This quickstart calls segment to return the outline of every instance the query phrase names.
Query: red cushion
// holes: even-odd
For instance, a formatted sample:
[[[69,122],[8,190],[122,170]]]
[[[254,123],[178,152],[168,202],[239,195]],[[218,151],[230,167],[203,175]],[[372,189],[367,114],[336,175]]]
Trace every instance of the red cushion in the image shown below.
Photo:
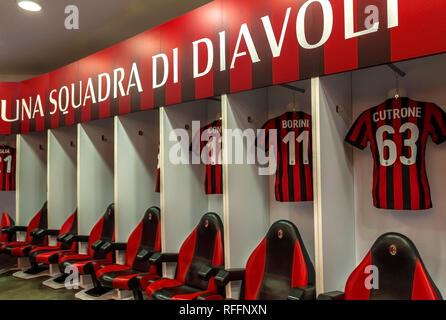
[[[160,279],[160,276],[156,274],[152,273],[147,273],[145,274],[141,274],[138,276],[140,287],[145,291],[150,282],[156,279]]]
[[[183,284],[182,282],[176,280],[164,278],[160,278],[162,279],[157,280],[150,284],[146,287],[146,292],[149,298],[152,297],[153,293],[160,289],[179,286]]]
[[[28,243],[23,241],[17,241],[15,242],[8,242],[2,245],[0,249],[1,250],[2,250],[6,247],[14,247],[28,245]]]
[[[25,245],[23,246],[18,246],[12,249],[11,251],[11,255],[15,257],[24,257],[28,255],[28,253],[36,246],[30,245]]]
[[[98,278],[102,276],[102,275],[106,273],[120,271],[124,270],[128,270],[130,269],[128,266],[116,264],[111,264],[109,265],[102,265],[100,269],[96,272],[96,277]]]
[[[62,250],[55,246],[49,246],[45,247],[38,247],[33,249],[30,253],[31,256],[34,252],[40,252],[35,257],[35,261],[39,263],[51,264],[50,260],[49,262],[50,257],[56,254],[60,256],[64,254],[66,255],[69,254],[76,254],[76,252],[71,250],[72,249]]]

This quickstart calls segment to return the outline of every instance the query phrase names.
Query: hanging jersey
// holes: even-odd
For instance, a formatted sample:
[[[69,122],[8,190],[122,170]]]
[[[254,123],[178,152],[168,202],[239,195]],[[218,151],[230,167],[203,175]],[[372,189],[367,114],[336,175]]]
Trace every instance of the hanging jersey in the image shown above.
[[[312,164],[312,146],[311,139],[312,135],[311,126],[311,116],[303,112],[288,112],[278,117],[270,120],[263,125],[261,133],[258,137],[257,146],[267,151],[270,151],[270,145],[274,146],[277,163],[275,186],[275,197],[277,201],[286,202],[313,201]],[[278,139],[272,139],[274,132],[278,133],[274,136]],[[276,130],[272,132],[269,130]]]
[[[373,198],[375,207],[383,209],[408,210],[420,210],[432,208],[430,189],[426,172],[425,157],[425,150],[428,137],[429,135],[436,144],[446,141],[446,113],[433,103],[419,102],[404,98],[390,99],[379,105],[367,110],[361,114],[352,127],[346,137],[347,142],[360,149],[364,149],[369,142],[374,161]]]
[[[222,147],[221,130],[221,120],[217,120],[199,129],[201,134],[195,136],[193,141],[192,150],[196,152],[199,150],[200,154],[204,154],[205,166],[205,174],[204,189],[206,194],[223,194],[222,177],[222,170],[221,151]]]
[[[15,190],[15,182],[16,160],[16,149],[8,146],[0,146],[0,190],[5,191],[11,191]]]

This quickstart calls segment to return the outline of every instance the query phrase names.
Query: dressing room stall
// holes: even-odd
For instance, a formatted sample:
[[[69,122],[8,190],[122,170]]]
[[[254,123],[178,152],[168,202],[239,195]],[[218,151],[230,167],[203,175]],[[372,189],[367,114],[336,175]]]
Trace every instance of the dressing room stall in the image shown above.
[[[427,116],[430,112],[429,102],[446,111],[445,80],[441,72],[446,66],[445,54],[385,65],[342,74],[313,79],[313,103],[315,130],[315,180],[317,187],[315,197],[315,214],[317,287],[319,293],[336,290],[344,291],[346,279],[367,254],[379,236],[389,232],[395,232],[407,236],[416,246],[430,276],[441,292],[446,291],[446,278],[444,274],[446,251],[442,244],[446,241],[444,213],[446,209],[444,193],[446,174],[443,165],[446,154],[446,145],[433,143],[442,141],[436,136],[443,121],[441,114],[433,120]],[[352,125],[366,110],[379,105],[388,105],[401,103],[401,108],[411,109],[386,119],[383,114],[370,114],[370,123],[384,124],[386,132],[376,136],[378,143],[376,150],[371,151],[369,142],[359,138],[363,151],[343,142]],[[387,167],[385,174],[379,171],[374,180],[374,167],[379,167],[378,162]],[[391,127],[399,121],[408,123],[397,132]],[[410,111],[410,116],[420,120],[424,114],[428,119],[424,121],[406,121]],[[421,141],[423,132],[427,132],[426,148]],[[422,178],[424,171],[428,175],[426,180]],[[394,158],[392,150],[397,151]],[[425,165],[423,154],[425,148]],[[376,158],[371,157],[374,151]]]
[[[224,168],[226,182],[224,191],[225,219],[225,263],[227,268],[244,268],[250,255],[266,235],[271,225],[280,220],[289,220],[297,227],[310,259],[314,264],[314,234],[312,181],[311,124],[311,81],[307,80],[223,96],[224,129],[229,129],[223,148],[232,153],[224,153],[227,157],[224,162],[227,163]],[[265,153],[262,143],[262,133],[258,134],[257,130],[262,128],[266,123],[265,129],[277,129],[277,140],[283,157],[277,158],[271,147],[269,153]],[[290,127],[302,125],[297,134],[282,137],[281,128],[284,120]],[[227,296],[238,298],[240,293],[240,283],[234,282],[227,286]],[[248,138],[249,132],[255,133],[255,140]],[[276,171],[279,184],[276,187]],[[236,141],[243,141],[238,147]],[[282,150],[288,148],[289,153]],[[286,165],[281,166],[280,161]],[[282,138],[286,141],[278,141]]]

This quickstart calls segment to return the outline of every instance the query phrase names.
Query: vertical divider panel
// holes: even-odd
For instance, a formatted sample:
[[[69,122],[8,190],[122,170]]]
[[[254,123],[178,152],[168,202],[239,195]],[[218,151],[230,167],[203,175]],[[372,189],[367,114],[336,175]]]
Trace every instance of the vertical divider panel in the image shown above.
[[[48,166],[47,170],[48,182],[48,226],[52,229],[59,229],[68,217],[75,210],[77,202],[77,134],[75,125],[70,127],[48,130]]]
[[[42,206],[47,199],[47,131],[17,135],[17,153],[16,164],[17,168],[16,185],[17,189],[16,196],[16,207],[17,209],[16,224],[26,226],[29,221]]]
[[[350,124],[351,114],[351,90],[350,75],[346,74],[312,79],[313,138],[314,176],[315,185],[314,189],[315,219],[315,254],[317,293],[336,290],[343,291],[348,276],[355,266],[355,219],[354,212],[352,158],[351,149],[345,146],[344,139]]]
[[[107,119],[81,124],[78,125],[78,223],[80,234],[88,234],[93,226],[105,211],[108,205],[114,202],[114,123],[113,119]]]

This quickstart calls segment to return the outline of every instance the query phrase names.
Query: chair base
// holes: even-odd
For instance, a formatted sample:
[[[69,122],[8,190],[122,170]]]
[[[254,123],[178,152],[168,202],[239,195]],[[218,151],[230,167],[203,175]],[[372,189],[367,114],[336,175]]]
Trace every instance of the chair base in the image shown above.
[[[98,288],[94,288],[94,287],[89,289],[85,289],[75,294],[75,298],[82,300],[110,300],[115,299],[116,301],[116,290],[114,289],[104,288],[102,287]]]
[[[30,269],[23,271],[18,271],[13,274],[14,277],[27,280],[44,276],[49,276],[49,270],[46,268],[39,266],[40,267]]]
[[[66,275],[58,275],[43,282],[42,284],[48,287],[56,290],[60,289],[65,288],[65,283]]]

